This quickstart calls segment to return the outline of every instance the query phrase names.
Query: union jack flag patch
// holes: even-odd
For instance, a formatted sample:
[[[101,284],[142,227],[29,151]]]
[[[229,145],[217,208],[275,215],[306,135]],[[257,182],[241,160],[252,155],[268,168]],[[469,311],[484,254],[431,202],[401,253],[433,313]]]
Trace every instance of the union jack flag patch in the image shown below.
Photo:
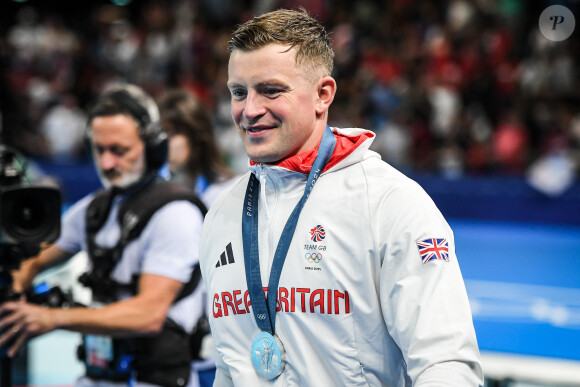
[[[431,238],[433,239],[429,239],[417,242],[418,249],[423,263],[424,264],[432,260],[440,260],[449,261],[449,252],[448,243],[447,239]]]

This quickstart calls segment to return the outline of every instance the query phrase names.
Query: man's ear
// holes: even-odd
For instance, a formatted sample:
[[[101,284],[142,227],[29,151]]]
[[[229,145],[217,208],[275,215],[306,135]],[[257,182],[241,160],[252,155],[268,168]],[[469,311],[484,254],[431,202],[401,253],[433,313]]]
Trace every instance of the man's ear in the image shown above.
[[[328,110],[334,99],[336,92],[337,87],[336,82],[333,78],[329,76],[325,76],[319,80],[317,85],[318,95],[318,99],[315,107],[315,111],[318,116],[325,114]]]

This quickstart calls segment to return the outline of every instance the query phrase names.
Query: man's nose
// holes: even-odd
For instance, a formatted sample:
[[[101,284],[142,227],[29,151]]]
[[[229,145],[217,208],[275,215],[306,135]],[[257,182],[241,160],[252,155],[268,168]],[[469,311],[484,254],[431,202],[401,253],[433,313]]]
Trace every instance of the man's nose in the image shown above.
[[[115,168],[117,161],[118,157],[116,156],[111,152],[107,150],[106,149],[103,153],[98,156],[98,160],[100,165],[103,170],[109,170]]]
[[[249,92],[246,98],[243,113],[245,118],[250,121],[265,114],[266,110],[263,97],[259,93],[253,92]]]

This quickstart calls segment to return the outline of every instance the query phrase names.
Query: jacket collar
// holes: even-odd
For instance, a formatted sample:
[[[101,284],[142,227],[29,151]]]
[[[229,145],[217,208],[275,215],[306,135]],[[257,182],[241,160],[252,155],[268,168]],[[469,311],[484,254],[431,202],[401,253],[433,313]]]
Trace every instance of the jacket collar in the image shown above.
[[[337,140],[334,151],[323,172],[327,171],[335,166],[345,159],[360,147],[367,149],[375,136],[373,132],[362,129],[344,129],[332,128],[334,134]],[[319,144],[315,149],[309,150],[285,159],[276,164],[270,165],[297,172],[308,174],[318,153]],[[253,171],[259,164],[250,159],[250,166]],[[361,147],[364,143],[366,145]]]

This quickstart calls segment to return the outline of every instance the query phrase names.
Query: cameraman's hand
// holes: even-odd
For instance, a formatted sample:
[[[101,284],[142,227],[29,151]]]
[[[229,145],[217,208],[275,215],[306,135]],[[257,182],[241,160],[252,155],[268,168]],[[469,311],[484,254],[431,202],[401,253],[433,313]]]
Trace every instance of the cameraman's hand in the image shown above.
[[[55,319],[56,310],[27,303],[23,301],[5,302],[0,309],[0,316],[3,316],[0,322],[0,346],[10,345],[7,353],[9,357],[14,357],[19,349],[28,339],[50,332],[56,328]]]
[[[28,290],[37,274],[46,269],[61,263],[70,258],[73,254],[60,249],[57,245],[53,244],[41,246],[41,251],[39,255],[22,261],[18,269],[11,272],[13,282],[12,286],[14,291],[18,293],[23,293]]]
[[[24,293],[30,286],[33,280],[39,271],[39,261],[33,258],[33,259],[24,260],[20,265],[18,269],[11,272],[13,282],[12,285],[13,290],[17,293]]]

